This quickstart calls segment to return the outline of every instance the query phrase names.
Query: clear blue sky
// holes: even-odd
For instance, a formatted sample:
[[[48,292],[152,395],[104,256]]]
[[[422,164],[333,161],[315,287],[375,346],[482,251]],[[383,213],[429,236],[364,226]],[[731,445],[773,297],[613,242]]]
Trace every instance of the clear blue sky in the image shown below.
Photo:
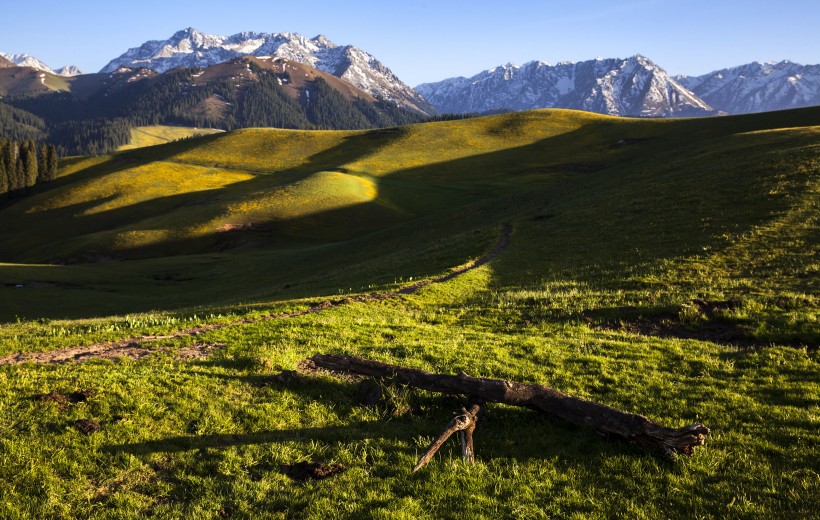
[[[33,54],[54,68],[74,63],[86,72],[96,72],[111,59],[148,40],[166,38],[189,25],[207,33],[227,35],[242,31],[297,32],[310,37],[322,33],[337,44],[353,44],[370,52],[410,85],[461,75],[469,76],[496,65],[511,62],[519,64],[536,59],[552,63],[606,57],[626,57],[641,52],[673,74],[697,74],[750,62],[788,59],[801,63],[820,64],[820,0],[608,0],[409,0],[285,1],[141,0],[134,2],[87,0],[0,0],[0,51]]]

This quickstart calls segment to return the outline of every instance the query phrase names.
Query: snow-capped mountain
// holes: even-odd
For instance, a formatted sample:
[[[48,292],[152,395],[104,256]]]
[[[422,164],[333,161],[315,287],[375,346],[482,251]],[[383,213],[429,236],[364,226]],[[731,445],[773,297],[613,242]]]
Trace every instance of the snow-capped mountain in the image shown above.
[[[100,72],[112,72],[122,67],[146,67],[161,73],[177,67],[207,67],[241,56],[275,56],[306,64],[338,77],[374,96],[387,99],[397,104],[426,113],[432,113],[433,109],[419,94],[399,80],[389,69],[365,51],[352,46],[338,46],[321,35],[310,39],[296,33],[267,33],[245,32],[229,36],[209,35],[191,28],[176,32],[170,39],[150,41],[128,51],[107,64]]]
[[[30,67],[45,72],[67,77],[70,77],[82,74],[82,73],[76,66],[70,65],[72,66],[67,65],[55,71],[43,62],[35,57],[27,54],[11,54],[0,52],[0,56],[1,56],[11,62],[15,65],[21,67]]]
[[[54,69],[54,73],[60,76],[67,77],[72,77],[82,75],[83,73],[79,68],[73,65],[67,65],[55,70]]]
[[[520,110],[539,108],[570,108],[613,115],[655,117],[705,115],[713,112],[709,105],[671,78],[666,72],[644,56],[636,55],[626,59],[597,59],[575,63],[561,62],[554,66],[538,61],[529,62],[520,67],[510,64],[493,68],[469,78],[459,77],[415,87],[437,110],[446,113],[484,112],[507,109]]]
[[[17,66],[24,67],[28,67],[47,72],[53,73],[53,70],[47,65],[38,59],[28,54],[11,54],[0,52],[0,55],[12,62]]]
[[[820,65],[802,65],[785,60],[777,63],[773,62],[765,63],[755,62],[736,67],[719,70],[698,77],[678,76],[676,79],[716,109],[734,114],[769,111],[808,106],[820,105]]]

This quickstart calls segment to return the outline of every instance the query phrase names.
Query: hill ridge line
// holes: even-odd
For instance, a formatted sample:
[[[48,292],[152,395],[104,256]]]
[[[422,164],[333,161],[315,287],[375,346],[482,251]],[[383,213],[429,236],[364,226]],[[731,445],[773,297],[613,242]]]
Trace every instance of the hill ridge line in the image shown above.
[[[271,315],[255,318],[245,318],[228,323],[205,325],[180,330],[167,335],[146,335],[127,338],[118,341],[98,343],[82,346],[76,346],[44,352],[15,353],[0,357],[0,366],[30,363],[45,365],[54,364],[78,363],[98,359],[115,359],[122,358],[139,359],[151,354],[177,350],[177,348],[165,348],[151,349],[142,345],[154,341],[191,337],[229,327],[299,317],[354,303],[364,303],[387,300],[414,293],[427,286],[448,281],[490,262],[507,249],[512,229],[511,223],[503,223],[499,237],[494,247],[484,255],[471,263],[450,270],[447,274],[434,278],[430,278],[395,290],[347,297],[337,301],[326,300],[299,311]],[[203,357],[225,344],[204,342],[181,347],[177,356],[186,359]]]

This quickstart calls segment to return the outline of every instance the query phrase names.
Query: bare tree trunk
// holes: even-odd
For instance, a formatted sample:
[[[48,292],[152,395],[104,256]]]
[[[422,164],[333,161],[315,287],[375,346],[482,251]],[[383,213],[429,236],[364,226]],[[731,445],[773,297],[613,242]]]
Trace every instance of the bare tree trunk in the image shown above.
[[[338,372],[392,379],[400,383],[426,390],[451,394],[464,394],[480,401],[501,403],[529,408],[576,425],[593,428],[598,432],[658,449],[669,455],[677,453],[691,455],[696,447],[704,444],[710,429],[699,423],[675,429],[662,426],[641,415],[624,412],[609,406],[566,395],[547,386],[500,380],[470,377],[463,372],[456,376],[430,373],[351,356],[318,354],[310,359],[317,367]]]

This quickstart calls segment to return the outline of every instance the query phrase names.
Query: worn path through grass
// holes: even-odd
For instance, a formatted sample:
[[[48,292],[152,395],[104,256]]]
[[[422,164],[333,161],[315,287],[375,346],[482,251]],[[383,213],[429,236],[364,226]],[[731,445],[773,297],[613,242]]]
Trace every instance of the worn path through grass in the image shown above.
[[[139,359],[151,354],[154,350],[143,345],[154,341],[176,339],[188,336],[194,336],[228,327],[273,320],[286,319],[304,316],[347,304],[386,300],[414,293],[420,289],[436,283],[443,283],[469,271],[485,265],[507,248],[512,227],[508,224],[503,224],[499,238],[494,248],[485,255],[468,264],[453,268],[448,274],[435,278],[420,281],[392,291],[350,296],[335,301],[327,300],[298,311],[244,319],[226,323],[201,325],[162,335],[145,335],[126,338],[118,341],[71,347],[42,352],[20,352],[0,357],[0,365],[29,363],[42,364],[56,364],[88,361],[96,359],[116,359],[121,357]],[[202,343],[188,348],[180,356],[189,358],[206,356],[216,345],[208,343]]]

